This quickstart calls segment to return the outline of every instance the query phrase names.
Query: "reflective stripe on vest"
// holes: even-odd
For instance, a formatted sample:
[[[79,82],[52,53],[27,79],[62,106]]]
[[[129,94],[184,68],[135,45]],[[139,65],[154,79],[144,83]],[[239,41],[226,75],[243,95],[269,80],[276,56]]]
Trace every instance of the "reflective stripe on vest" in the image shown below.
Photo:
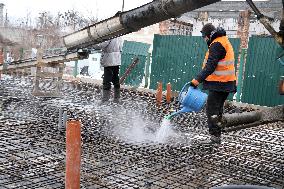
[[[222,44],[226,51],[226,55],[225,58],[219,61],[216,68],[214,72],[206,78],[206,81],[215,81],[222,82],[235,81],[236,79],[234,62],[235,62],[234,56],[234,52],[232,47],[231,44],[226,36],[222,36],[224,37],[219,37],[214,40],[213,41],[211,44],[215,43],[213,42],[218,42]],[[207,62],[209,55],[209,50],[208,50],[205,56],[205,58],[203,64],[203,68],[204,68]]]
[[[234,65],[234,60],[232,61],[222,61],[218,62],[218,65]]]
[[[214,71],[213,74],[220,76],[232,75],[235,74],[235,70],[231,70],[233,71]]]

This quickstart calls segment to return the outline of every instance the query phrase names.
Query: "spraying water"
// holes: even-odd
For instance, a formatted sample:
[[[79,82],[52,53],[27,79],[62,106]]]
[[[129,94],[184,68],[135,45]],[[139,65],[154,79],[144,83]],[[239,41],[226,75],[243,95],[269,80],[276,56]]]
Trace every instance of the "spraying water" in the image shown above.
[[[169,137],[171,132],[172,132],[170,121],[173,117],[186,112],[191,112],[195,111],[196,112],[200,111],[203,107],[207,99],[207,94],[202,92],[201,91],[190,86],[190,83],[186,83],[180,92],[179,97],[178,99],[181,105],[181,109],[180,110],[169,115],[165,116],[161,124],[161,126],[157,132],[156,139],[157,142],[163,142],[165,141],[167,137]]]
[[[161,126],[157,131],[156,136],[156,142],[161,143],[165,142],[168,137],[171,136],[172,132],[173,133],[172,127],[171,129],[171,124],[169,119],[164,118],[162,121]]]
[[[136,118],[130,121],[129,125],[127,130],[124,130],[124,135],[123,133],[122,138],[126,139],[129,142],[138,144],[139,143],[149,142],[153,141],[155,137],[154,133],[150,132],[147,128],[147,124],[146,123],[143,119],[139,118]]]

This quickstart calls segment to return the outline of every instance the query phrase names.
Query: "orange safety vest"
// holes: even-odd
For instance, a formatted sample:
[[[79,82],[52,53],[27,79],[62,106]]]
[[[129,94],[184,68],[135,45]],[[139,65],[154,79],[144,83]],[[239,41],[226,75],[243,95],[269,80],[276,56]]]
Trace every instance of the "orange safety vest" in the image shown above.
[[[217,38],[211,43],[209,47],[215,42],[219,42],[224,47],[226,51],[226,55],[225,58],[219,61],[217,66],[214,72],[205,79],[207,81],[215,81],[222,82],[235,81],[236,79],[235,68],[234,64],[235,60],[234,57],[234,53],[233,48],[231,44],[226,36],[222,36]],[[209,49],[206,53],[202,68],[204,68],[207,62],[209,54]]]

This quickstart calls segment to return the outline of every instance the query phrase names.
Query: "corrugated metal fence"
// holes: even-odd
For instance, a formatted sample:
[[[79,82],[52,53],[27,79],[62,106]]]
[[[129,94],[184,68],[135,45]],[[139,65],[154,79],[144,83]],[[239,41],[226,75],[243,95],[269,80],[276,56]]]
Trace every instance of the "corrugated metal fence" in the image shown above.
[[[191,81],[191,79],[195,77],[201,69],[201,65],[204,59],[205,54],[208,48],[202,37],[194,36],[167,36],[155,35],[154,39],[154,43],[152,55],[152,60],[150,82],[150,89],[157,89],[157,82],[162,81],[164,85],[163,86],[164,91],[166,86],[165,84],[169,82],[172,84],[172,89],[176,91],[180,91],[183,85],[187,82]],[[230,39],[233,47],[234,47],[236,63],[239,52],[240,39],[233,38],[235,39]]]
[[[152,59],[150,81],[150,88],[155,90],[157,86],[157,82],[161,81],[164,84],[163,89],[165,89],[165,84],[169,82],[172,84],[172,90],[179,91],[184,84],[189,81],[192,77],[196,75],[201,68],[201,63],[204,57],[206,50],[206,45],[201,37],[175,36],[167,36],[155,35],[153,45]]]
[[[273,38],[268,38],[256,36],[252,36],[249,41],[249,45],[247,53],[247,58],[245,68],[241,101],[252,104],[262,105],[269,106],[273,106],[277,105],[284,104],[284,95],[280,96],[278,92],[278,86],[279,80],[281,75],[284,75],[284,67],[277,59],[277,55],[279,55],[281,51],[283,51]]]
[[[130,64],[132,63],[134,58],[137,57],[139,58],[139,62],[131,72],[124,82],[124,84],[134,86],[139,86],[141,83],[144,75],[145,67],[145,63],[147,59],[148,52],[150,45],[145,43],[129,41],[124,41],[122,52],[120,72],[120,76],[122,76],[125,72]]]
[[[183,36],[171,35],[167,36],[163,35],[155,35],[153,45],[152,60],[152,64],[149,64],[151,72],[150,77],[150,89],[157,89],[157,82],[161,81],[163,84],[163,90],[165,90],[166,84],[170,82],[174,91],[179,91],[185,83],[186,83],[196,76],[201,69],[201,64],[203,61],[205,53],[208,49],[206,44],[201,37],[193,36]],[[281,49],[272,38],[259,37],[255,36],[249,39],[249,47],[247,51],[245,70],[244,78],[241,85],[239,86],[242,92],[241,97],[242,102],[260,105],[272,106],[284,104],[284,96],[280,96],[278,93],[278,85],[280,76],[284,74],[284,68],[276,58],[282,50]],[[140,85],[144,76],[145,64],[147,57],[147,53],[150,46],[151,45],[142,43],[125,41],[123,48],[122,59],[121,74],[124,73],[128,66],[131,64],[134,57],[139,56],[140,62],[130,74],[125,83],[129,85],[136,86]],[[233,46],[235,53],[236,65],[238,60],[239,52],[240,39],[232,38],[230,40]],[[232,101],[232,95],[228,98]],[[151,61],[149,57],[147,61]]]

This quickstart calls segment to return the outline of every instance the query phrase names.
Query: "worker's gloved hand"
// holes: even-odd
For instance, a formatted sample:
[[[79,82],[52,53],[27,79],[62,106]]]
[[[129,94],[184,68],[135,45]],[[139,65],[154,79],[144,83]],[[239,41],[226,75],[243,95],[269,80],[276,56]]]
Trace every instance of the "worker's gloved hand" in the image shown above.
[[[195,79],[194,79],[190,82],[190,86],[194,87],[192,88],[197,88],[199,84],[199,82]]]

